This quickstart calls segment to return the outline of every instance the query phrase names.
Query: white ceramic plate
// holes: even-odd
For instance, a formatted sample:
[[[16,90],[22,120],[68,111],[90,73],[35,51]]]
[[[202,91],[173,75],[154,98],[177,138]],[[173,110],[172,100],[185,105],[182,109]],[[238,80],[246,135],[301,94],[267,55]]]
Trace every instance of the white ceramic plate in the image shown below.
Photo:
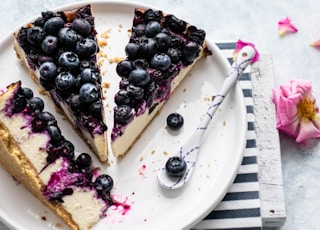
[[[116,200],[128,205],[129,210],[123,210],[121,206],[110,209],[106,218],[102,219],[93,229],[174,229],[189,228],[204,218],[221,201],[235,177],[242,158],[245,143],[246,121],[244,101],[241,90],[238,86],[229,95],[216,115],[203,143],[194,174],[190,181],[181,191],[165,191],[158,185],[156,177],[158,168],[165,163],[166,159],[184,142],[198,124],[212,97],[219,90],[229,65],[216,46],[208,41],[209,48],[213,51],[213,55],[201,60],[177,89],[161,112],[147,129],[125,158],[119,160],[111,157],[111,167],[101,166],[102,172],[110,174],[116,183],[112,192]],[[45,207],[0,167],[0,218],[10,226],[17,229],[67,229],[60,219],[55,216]],[[109,58],[124,57],[124,45],[128,42],[128,31],[131,27],[133,12],[136,5],[124,2],[91,2],[98,33],[109,31],[108,45],[103,49]],[[38,92],[36,86],[30,79],[26,70],[17,58],[13,49],[13,39],[11,34],[0,43],[0,88],[4,88],[9,84],[17,80],[22,80],[24,86],[28,86]],[[106,95],[107,101],[107,116],[112,118],[113,97],[119,79],[115,72],[115,63],[111,64],[106,59],[102,71],[106,71],[104,81],[110,82],[111,86]],[[91,152],[88,148],[74,132],[67,122],[56,115],[66,137],[75,143],[76,150],[80,152]],[[175,134],[166,129],[165,120],[170,112],[179,112],[184,116],[185,122],[184,128]],[[54,112],[53,104],[45,96],[46,110]],[[79,6],[77,4],[61,8],[61,9]],[[107,122],[111,128],[112,119]],[[99,164],[95,158],[95,164]]]

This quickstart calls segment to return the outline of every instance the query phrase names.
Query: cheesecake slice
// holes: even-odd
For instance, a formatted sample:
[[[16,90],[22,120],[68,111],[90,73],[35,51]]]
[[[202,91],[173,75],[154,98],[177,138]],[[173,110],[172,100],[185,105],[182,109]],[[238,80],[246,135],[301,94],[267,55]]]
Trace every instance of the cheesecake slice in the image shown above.
[[[24,26],[18,31],[14,35],[15,40],[14,45],[17,55],[25,65],[29,71],[32,78],[52,99],[56,105],[69,120],[83,138],[88,144],[101,161],[106,162],[108,153],[106,131],[107,130],[102,103],[101,77],[100,68],[98,64],[97,55],[99,48],[96,41],[96,31],[90,5],[86,5],[79,8],[55,12],[50,11],[42,12],[42,15],[33,22]]]
[[[171,14],[166,14],[158,10],[137,8],[134,12],[132,31],[129,41],[125,48],[126,58],[118,63],[116,69],[118,74],[121,79],[118,91],[115,96],[114,121],[114,125],[111,134],[111,145],[113,153],[116,157],[125,155],[133,144],[161,109],[172,93],[200,58],[210,53],[206,48],[205,37],[205,31],[194,26],[178,18]]]
[[[8,86],[6,90],[0,92],[0,164],[14,177],[19,181],[37,198],[48,207],[68,225],[71,229],[80,230],[90,229],[104,214],[108,208],[113,202],[110,196],[110,191],[114,185],[112,179],[109,175],[103,174],[99,175],[98,169],[93,166],[90,156],[86,153],[82,153],[76,157],[74,151],[75,146],[63,136],[54,115],[48,112],[44,111],[44,103],[42,99],[34,96],[31,89],[21,87],[21,82],[19,81]]]

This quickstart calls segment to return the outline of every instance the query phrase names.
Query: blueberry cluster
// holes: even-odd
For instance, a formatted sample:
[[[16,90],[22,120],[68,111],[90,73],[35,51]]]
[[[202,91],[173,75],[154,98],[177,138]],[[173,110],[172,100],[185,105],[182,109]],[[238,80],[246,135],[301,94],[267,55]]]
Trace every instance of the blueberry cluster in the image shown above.
[[[160,101],[166,100],[170,92],[170,86],[173,79],[179,72],[184,67],[191,64],[198,57],[205,38],[205,32],[193,26],[189,26],[185,21],[179,19],[172,15],[164,15],[161,11],[136,9],[133,23],[132,34],[129,42],[124,49],[128,58],[118,63],[116,69],[117,73],[121,78],[119,90],[115,96],[115,101],[116,105],[114,115],[116,125],[120,126],[128,123],[134,115],[138,113],[146,107],[148,107],[151,113]]]
[[[50,201],[63,202],[62,197],[66,195],[70,195],[73,193],[73,189],[69,186],[89,186],[95,188],[97,191],[98,195],[108,203],[112,202],[110,195],[110,191],[113,186],[113,179],[108,175],[103,174],[99,176],[92,183],[93,175],[92,160],[90,155],[86,153],[81,153],[76,159],[74,152],[75,149],[73,144],[64,138],[53,114],[44,110],[44,103],[42,99],[34,96],[33,92],[30,88],[24,87],[25,88],[20,87],[13,99],[13,104],[10,114],[22,113],[31,117],[30,122],[32,130],[35,133],[47,132],[50,138],[46,148],[47,156],[46,160],[49,165],[59,158],[62,157],[68,160],[69,164],[68,169],[68,173],[76,176],[76,180],[70,180],[65,182],[69,185],[68,186],[61,191],[53,193],[51,193],[44,188],[44,192]],[[74,176],[69,176],[69,178],[75,178]]]
[[[43,12],[41,17],[38,18],[31,27],[25,27],[21,28],[18,34],[18,41],[25,51],[29,60],[29,65],[39,69],[40,77],[39,81],[44,88],[54,95],[53,100],[64,100],[79,118],[78,120],[83,121],[82,125],[88,129],[91,134],[97,130],[96,127],[100,126],[100,132],[104,132],[106,127],[102,120],[101,79],[100,71],[96,61],[96,54],[99,48],[94,38],[95,34],[93,17],[91,15],[90,8],[85,7],[71,17],[62,12]]]

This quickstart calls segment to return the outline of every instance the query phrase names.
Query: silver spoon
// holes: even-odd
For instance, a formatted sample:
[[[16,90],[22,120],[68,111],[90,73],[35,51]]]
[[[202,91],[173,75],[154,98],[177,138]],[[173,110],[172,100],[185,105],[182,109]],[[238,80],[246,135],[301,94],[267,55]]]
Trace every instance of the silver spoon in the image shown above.
[[[178,156],[186,162],[187,166],[186,172],[180,177],[173,177],[168,175],[165,167],[159,169],[157,177],[160,184],[163,188],[171,190],[181,188],[190,178],[196,163],[197,158],[200,147],[200,143],[205,132],[215,113],[224,100],[224,99],[230,90],[235,84],[242,74],[244,70],[251,62],[255,54],[255,50],[250,46],[244,46],[239,52],[228,73],[227,74],[219,93],[215,97],[212,103],[208,109],[204,118],[198,126],[192,135],[185,144],[181,146],[175,156]]]

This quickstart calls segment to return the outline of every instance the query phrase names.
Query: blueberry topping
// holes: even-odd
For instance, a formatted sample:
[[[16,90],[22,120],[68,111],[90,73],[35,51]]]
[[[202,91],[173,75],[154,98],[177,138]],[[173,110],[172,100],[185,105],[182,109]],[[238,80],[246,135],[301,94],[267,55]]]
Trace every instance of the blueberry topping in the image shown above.
[[[56,143],[60,141],[63,138],[60,130],[57,126],[51,125],[52,126],[48,126],[47,130],[48,130],[49,135],[51,139],[52,144],[53,143]]]
[[[97,52],[98,48],[97,43],[93,40],[89,38],[85,38],[78,42],[76,46],[76,51],[80,58],[88,58],[90,57]]]
[[[48,54],[52,54],[56,52],[58,48],[58,38],[54,36],[50,35],[46,36],[45,38],[42,42],[41,47],[44,52]]]
[[[79,91],[80,101],[84,102],[85,103],[91,103],[97,100],[99,96],[97,87],[94,84],[90,83],[86,83],[82,85]]]
[[[73,111],[78,111],[82,110],[83,106],[84,107],[80,99],[80,96],[78,94],[75,94],[71,95],[69,102],[69,104]]]
[[[127,60],[123,60],[121,61],[117,64],[116,69],[117,74],[121,77],[128,77],[130,73],[134,68],[133,64],[129,61]]]
[[[85,168],[90,167],[91,163],[92,163],[92,159],[90,155],[87,153],[82,153],[77,157],[76,162],[77,166],[80,168]]]
[[[33,92],[30,88],[24,87],[25,88],[21,88],[23,96],[27,99],[29,99],[33,97]]]
[[[80,63],[80,61],[76,53],[69,51],[67,51],[63,53],[59,56],[58,62],[62,70],[67,71],[73,71],[77,70],[78,67]]]
[[[167,54],[163,53],[158,53],[154,55],[150,62],[152,68],[158,69],[162,71],[166,71],[169,67],[171,64],[171,60],[169,56]]]
[[[129,75],[128,79],[130,83],[135,85],[138,86],[143,87],[149,84],[151,79],[149,73],[144,69],[136,69],[132,71],[131,71]]]
[[[129,59],[133,59],[137,57],[138,56],[139,46],[138,44],[134,43],[128,43],[125,48],[126,55],[127,55]]]
[[[27,105],[27,101],[25,97],[20,95],[16,95],[16,97],[15,97],[12,109],[12,113],[18,113],[24,110]]]
[[[181,54],[180,53],[176,48],[169,48],[166,53],[167,53],[167,54],[170,58],[172,63],[176,64],[177,63],[180,61]]]
[[[37,114],[37,119],[38,119],[45,122],[49,127],[51,125],[56,126],[57,124],[57,122],[54,116],[54,115],[49,112],[45,111],[44,111],[41,113]]]
[[[114,110],[115,121],[122,124],[127,124],[131,119],[133,115],[132,108],[128,105],[118,105],[120,106],[116,106]]]
[[[50,81],[54,80],[57,74],[57,68],[54,62],[45,62],[41,64],[39,68],[40,77],[45,81]]]
[[[75,83],[75,79],[74,75],[69,72],[62,72],[56,77],[55,82],[55,84],[58,90],[63,91],[72,89]]]
[[[180,130],[178,129],[182,128],[183,124],[184,124],[184,120],[182,115],[178,113],[172,113],[170,114],[169,114],[166,121],[167,121],[167,125],[170,129],[175,130]]]
[[[103,196],[110,192],[113,187],[113,179],[109,175],[103,174],[97,177],[94,183],[96,189],[99,195],[105,197]]]
[[[53,17],[49,19],[48,19],[44,24],[43,28],[46,33],[52,35],[57,35],[60,29],[64,27],[64,20],[60,17]]]
[[[169,18],[168,22],[168,26],[172,31],[176,33],[181,34],[186,30],[186,22],[172,15],[168,16]]]
[[[139,53],[143,56],[145,56],[149,58],[153,56],[157,51],[158,47],[157,42],[156,43],[155,39],[149,38],[146,38],[142,39],[139,49]]]
[[[44,121],[40,120],[41,119],[34,118],[31,122],[32,131],[35,132],[41,132],[46,129],[46,125]]]
[[[184,48],[182,51],[182,55],[185,61],[187,61],[187,63],[192,63],[196,58],[199,55],[200,51],[200,46],[194,42],[189,42]]]
[[[90,23],[86,20],[81,18],[76,18],[72,23],[71,28],[79,34],[83,36],[85,36],[89,35],[91,31],[91,27]]]
[[[147,23],[145,27],[145,35],[148,37],[153,37],[158,33],[161,31],[161,26],[159,22],[157,21],[151,21]]]
[[[80,173],[81,173],[85,176],[87,180],[91,181],[93,177],[93,173],[91,168],[89,167],[85,167],[87,168],[80,168],[78,169]]]
[[[90,68],[84,68],[81,72],[80,76],[81,80],[81,83],[95,83],[97,81],[97,77],[95,72]]]
[[[44,39],[46,35],[42,28],[37,26],[32,26],[34,27],[30,27],[27,31],[27,40],[32,44],[37,46],[41,45],[41,44]]]
[[[173,156],[175,157],[170,157],[166,163],[165,167],[166,169],[167,174],[172,177],[179,177],[183,176],[186,171],[187,167],[185,160],[177,156]]]
[[[144,89],[138,86],[137,86],[130,84],[129,84],[127,88],[128,95],[136,100],[141,100],[143,98],[144,94]]]
[[[165,50],[169,48],[171,44],[171,40],[168,34],[161,32],[159,33],[155,36],[155,40],[157,41],[158,46],[160,50]]]
[[[76,44],[78,40],[78,38],[77,34],[73,29],[66,27],[62,28],[61,28],[58,33],[58,38],[59,42],[67,46],[69,46],[74,47]]]
[[[130,105],[131,101],[131,100],[129,96],[128,91],[122,89],[120,90],[119,90],[115,96],[115,103],[118,105]]]
[[[89,110],[91,114],[95,117],[101,118],[99,117],[101,117],[102,107],[102,101],[100,100],[95,102],[94,102],[90,105]]]
[[[133,31],[136,37],[140,37],[144,35],[145,33],[145,25],[143,24],[139,24],[133,28]]]
[[[38,97],[33,97],[28,100],[28,104],[27,105],[30,110],[31,108],[31,111],[37,111],[37,110],[41,112],[43,111],[44,107],[44,103],[42,99]]]

